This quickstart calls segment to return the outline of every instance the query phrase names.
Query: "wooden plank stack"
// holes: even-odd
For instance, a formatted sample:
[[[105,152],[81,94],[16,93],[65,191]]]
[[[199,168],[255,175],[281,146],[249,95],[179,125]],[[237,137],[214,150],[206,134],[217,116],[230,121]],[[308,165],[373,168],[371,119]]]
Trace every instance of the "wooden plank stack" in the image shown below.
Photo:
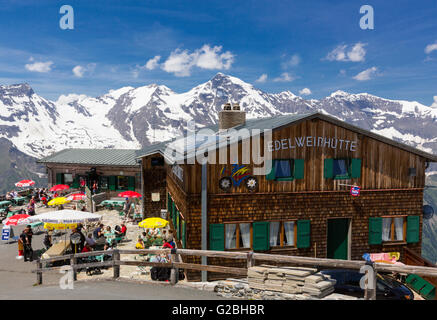
[[[248,269],[248,283],[250,288],[259,290],[272,291],[293,294],[305,294],[319,298],[322,298],[330,294],[334,291],[335,280],[332,280],[327,276],[317,272],[317,269],[312,268],[294,267],[279,267],[263,265],[261,266],[252,267]]]

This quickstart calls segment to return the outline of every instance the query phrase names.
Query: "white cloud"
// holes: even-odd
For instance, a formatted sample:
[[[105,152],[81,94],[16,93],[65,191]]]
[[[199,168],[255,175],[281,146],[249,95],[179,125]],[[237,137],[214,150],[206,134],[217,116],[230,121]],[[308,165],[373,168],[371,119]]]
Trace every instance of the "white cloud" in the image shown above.
[[[51,71],[51,67],[53,64],[53,62],[52,61],[48,61],[46,62],[36,62],[28,64],[25,65],[25,67],[28,71],[35,72],[46,73]],[[34,61],[34,57],[30,57],[29,61],[32,62]]]
[[[198,68],[211,70],[216,69],[223,69],[228,70],[234,61],[234,55],[228,51],[221,53],[222,47],[220,46],[215,46],[211,48],[209,45],[205,45],[201,48],[196,50],[191,53],[187,50],[175,49],[161,66],[164,71],[175,74],[177,76],[190,76],[192,67],[198,67]]]
[[[267,74],[263,74],[256,80],[255,81],[255,82],[262,83],[266,82],[267,78],[268,78]]]
[[[352,46],[354,47],[348,49],[348,45],[340,45],[335,48],[335,49],[328,53],[326,59],[330,61],[346,61],[357,62],[364,61],[365,59],[366,51],[363,47],[367,45],[366,44],[359,42]]]
[[[161,57],[161,56],[158,55],[153,58],[148,60],[146,64],[145,63],[145,68],[149,70],[153,70],[159,66],[158,60],[159,61]]]
[[[434,101],[432,105],[431,104],[431,108],[437,108],[437,95],[433,97],[434,99]]]
[[[90,73],[94,71],[96,65],[95,63],[91,63],[85,66],[78,65],[73,68],[72,71],[75,77],[81,78],[83,77],[85,73]]]
[[[285,72],[281,74],[281,76],[274,79],[272,80],[275,82],[290,82],[296,79],[293,76],[286,72]]]
[[[434,44],[430,44],[426,46],[425,51],[426,54],[429,54],[433,51],[437,51],[437,40]]]
[[[372,77],[372,76],[376,74],[377,70],[377,68],[376,67],[372,67],[370,68],[365,70],[359,73],[355,76],[353,77],[355,80],[362,81],[370,80]]]
[[[308,95],[312,94],[311,90],[308,88],[304,88],[298,92],[300,93],[298,94],[303,95]]]
[[[287,69],[291,67],[295,67],[295,66],[299,65],[299,64],[301,60],[298,54],[295,54],[289,58],[285,61],[281,63],[281,67],[284,69]]]

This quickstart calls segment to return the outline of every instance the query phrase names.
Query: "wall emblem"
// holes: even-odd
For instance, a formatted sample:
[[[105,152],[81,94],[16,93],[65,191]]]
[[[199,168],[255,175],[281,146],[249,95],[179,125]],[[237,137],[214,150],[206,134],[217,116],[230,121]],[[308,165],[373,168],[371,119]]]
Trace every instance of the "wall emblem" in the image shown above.
[[[248,167],[244,165],[233,164],[229,169],[225,165],[221,171],[221,176],[225,176],[219,180],[219,187],[224,191],[229,191],[233,186],[238,187],[244,182],[244,184],[248,190],[252,192],[256,190],[258,186],[258,182],[256,177],[252,176]]]

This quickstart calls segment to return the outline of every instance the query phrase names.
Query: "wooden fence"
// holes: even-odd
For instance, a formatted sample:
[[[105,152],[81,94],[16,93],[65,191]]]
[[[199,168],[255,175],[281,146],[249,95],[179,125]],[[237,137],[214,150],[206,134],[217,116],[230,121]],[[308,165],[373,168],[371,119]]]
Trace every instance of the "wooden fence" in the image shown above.
[[[401,274],[413,274],[430,277],[437,277],[437,267],[431,267],[404,265],[394,265],[378,263],[369,264],[364,261],[328,259],[307,257],[279,255],[250,252],[231,252],[202,250],[180,249],[158,249],[124,250],[115,249],[110,251],[97,251],[59,256],[46,259],[39,259],[36,261],[37,269],[32,272],[37,274],[37,283],[42,285],[44,272],[60,270],[66,266],[53,267],[49,267],[45,264],[58,261],[69,261],[75,280],[77,279],[77,270],[80,269],[98,267],[113,267],[113,279],[120,278],[120,266],[124,265],[133,266],[152,266],[171,268],[170,284],[176,284],[178,280],[178,269],[187,269],[212,272],[231,274],[238,276],[247,276],[248,268],[255,266],[255,261],[265,261],[277,263],[287,263],[293,266],[297,266],[350,269],[359,270],[367,264],[372,268],[375,274],[378,272],[393,272]],[[208,257],[247,260],[247,268],[227,267],[223,266],[194,264],[181,262],[180,255],[199,256],[203,256]],[[121,254],[162,254],[171,255],[170,261],[166,263],[132,260],[121,260]],[[365,299],[372,300],[376,300],[376,277],[368,277],[373,279],[372,285],[366,283],[365,295]],[[113,256],[111,260],[101,262],[79,263],[77,259],[102,255],[104,254]]]

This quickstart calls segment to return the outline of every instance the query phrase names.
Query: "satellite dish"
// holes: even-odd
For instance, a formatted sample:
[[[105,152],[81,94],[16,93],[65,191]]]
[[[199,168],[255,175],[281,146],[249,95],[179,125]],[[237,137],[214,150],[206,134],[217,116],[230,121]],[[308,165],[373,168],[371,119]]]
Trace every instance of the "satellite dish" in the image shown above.
[[[423,218],[425,219],[429,219],[433,217],[434,213],[434,208],[429,205],[424,205],[423,208]]]

